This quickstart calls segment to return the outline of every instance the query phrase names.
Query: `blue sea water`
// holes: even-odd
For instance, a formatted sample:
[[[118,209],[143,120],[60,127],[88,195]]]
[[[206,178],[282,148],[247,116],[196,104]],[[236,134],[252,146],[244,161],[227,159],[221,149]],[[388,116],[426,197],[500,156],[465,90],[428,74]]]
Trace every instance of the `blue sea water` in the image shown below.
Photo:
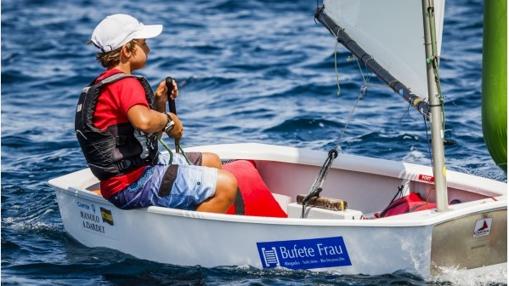
[[[363,77],[345,50],[340,50],[339,60],[341,96],[336,96],[336,75],[334,71],[334,40],[325,28],[313,21],[316,1],[264,1],[260,0],[126,1],[86,0],[52,1],[11,0],[2,2],[1,32],[2,84],[2,120],[1,263],[2,285],[366,285],[442,285],[480,283],[505,284],[507,271],[488,272],[480,278],[462,277],[427,282],[411,274],[400,272],[377,276],[320,274],[303,271],[262,271],[246,267],[205,268],[172,266],[139,260],[112,250],[87,248],[70,238],[64,231],[53,190],[46,185],[47,180],[86,167],[73,131],[74,109],[80,90],[102,70],[94,58],[95,49],[86,43],[95,25],[106,15],[120,12],[132,14],[145,23],[162,23],[166,28],[161,36],[149,41],[151,51],[147,67],[140,71],[153,85],[169,74],[178,80],[181,90],[177,108],[186,128],[183,146],[218,143],[255,142],[293,146],[311,149],[327,150],[339,141],[344,152],[429,165],[430,161],[425,127],[422,118],[376,79],[371,77],[368,92],[360,102],[344,136],[338,139],[359,93]],[[446,146],[447,165],[449,169],[505,181],[507,176],[492,162],[483,140],[481,121],[482,0],[456,0],[447,2],[441,62],[442,89],[446,99],[446,137],[455,143]]]

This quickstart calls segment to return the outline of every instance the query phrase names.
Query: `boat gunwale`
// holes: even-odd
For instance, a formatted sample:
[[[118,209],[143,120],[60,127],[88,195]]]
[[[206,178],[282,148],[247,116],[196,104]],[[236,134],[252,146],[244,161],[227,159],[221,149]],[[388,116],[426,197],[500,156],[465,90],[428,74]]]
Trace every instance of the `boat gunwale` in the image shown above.
[[[328,152],[319,150],[314,150],[269,144],[257,143],[236,143],[232,144],[203,145],[186,148],[187,151],[211,151],[223,156],[227,159],[236,159],[255,160],[282,163],[296,164],[320,167],[327,156]],[[330,169],[342,170],[389,177],[402,180],[407,180],[424,184],[433,184],[429,182],[419,180],[419,175],[433,176],[431,167],[418,164],[364,156],[352,154],[340,153],[338,159],[334,160]],[[490,197],[494,197],[507,194],[507,184],[501,181],[455,171],[447,170],[448,184],[448,188],[453,188]],[[481,186],[476,186],[472,184],[467,184],[468,179],[478,181]]]
[[[322,166],[323,162],[315,158],[323,159],[327,157],[327,152],[323,151],[284,146],[264,144],[260,143],[236,143],[232,144],[203,145],[186,148],[186,151],[212,151],[217,153],[223,158],[228,159],[240,159],[293,164],[297,164],[318,167]],[[400,180],[407,180],[418,183],[425,184],[433,184],[419,179],[419,175],[432,176],[432,171],[431,167],[417,164],[363,156],[359,155],[341,153],[339,159],[333,161],[331,168],[334,169],[388,177]],[[453,188],[467,192],[474,193],[490,197],[507,196],[507,183],[488,178],[448,170],[448,187]],[[48,183],[58,181],[77,172],[83,172],[89,168],[85,168],[50,180]],[[465,182],[475,180],[477,184],[468,184]]]
[[[387,218],[360,220],[334,219],[312,219],[263,217],[210,213],[153,206],[136,210],[160,215],[193,219],[219,221],[233,223],[239,223],[260,224],[311,227],[374,227],[378,228],[395,227],[405,227],[410,228],[431,226],[435,225],[466,216],[488,212],[497,211],[506,209],[505,200],[497,200],[485,199],[479,201],[475,204],[441,213],[435,210],[425,210]],[[91,200],[97,203],[110,204],[112,208],[117,208],[105,199],[86,190],[77,189],[71,187],[67,189],[62,188],[54,184],[48,183],[56,190],[76,197],[82,199]],[[470,210],[480,204],[482,207],[474,211]],[[412,215],[416,217],[418,221],[411,219]],[[117,209],[120,211],[134,211],[132,210],[125,210]],[[461,206],[461,204],[455,206]]]

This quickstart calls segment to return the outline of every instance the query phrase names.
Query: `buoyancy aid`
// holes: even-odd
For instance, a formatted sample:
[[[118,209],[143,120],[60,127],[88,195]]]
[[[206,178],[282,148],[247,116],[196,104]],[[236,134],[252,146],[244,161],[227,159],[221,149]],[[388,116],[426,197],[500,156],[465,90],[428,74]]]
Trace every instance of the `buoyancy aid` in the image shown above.
[[[153,92],[148,82],[142,77],[122,73],[118,73],[105,78],[98,82],[95,80],[89,85],[83,89],[78,102],[75,117],[75,129],[78,140],[87,162],[93,174],[100,180],[105,180],[114,176],[123,174],[135,169],[144,165],[152,165],[157,162],[158,152],[157,135],[145,133],[135,128],[129,122],[111,126],[103,131],[95,127],[93,123],[93,119],[98,99],[102,89],[107,85],[129,77],[133,77],[139,80],[144,89],[147,100],[151,108],[153,107]]]
[[[374,215],[380,217],[387,217],[411,212],[424,210],[436,208],[436,204],[434,203],[428,202],[422,198],[420,194],[412,192],[407,195],[402,197],[398,199],[394,199],[381,213]]]

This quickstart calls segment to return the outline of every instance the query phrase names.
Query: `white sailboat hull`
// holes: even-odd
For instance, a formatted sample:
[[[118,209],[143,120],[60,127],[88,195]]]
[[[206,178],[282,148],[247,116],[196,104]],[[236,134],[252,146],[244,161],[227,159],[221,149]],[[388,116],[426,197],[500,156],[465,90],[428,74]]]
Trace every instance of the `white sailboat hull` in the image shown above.
[[[487,179],[449,172],[450,197],[472,200],[451,206],[451,211],[441,213],[431,210],[416,212],[380,219],[367,220],[347,218],[339,219],[332,216],[328,219],[274,218],[204,213],[157,207],[134,210],[120,210],[101,197],[86,189],[98,183],[89,170],[85,169],[50,181],[50,185],[54,187],[65,230],[74,238],[88,247],[108,247],[146,260],[179,265],[201,265],[207,267],[239,265],[248,265],[260,268],[279,267],[333,272],[343,274],[383,274],[401,270],[427,277],[436,272],[439,267],[456,263],[469,268],[483,266],[471,262],[479,252],[486,255],[482,259],[489,264],[506,262],[506,213],[505,184]],[[364,214],[384,208],[402,180],[410,180],[412,191],[421,191],[431,184],[416,180],[432,171],[427,167],[342,154],[336,161],[328,177],[324,196],[346,198],[351,209]],[[205,146],[189,149],[215,152],[225,159],[254,159],[262,176],[272,192],[294,201],[295,195],[306,192],[326,155],[322,152],[259,144],[234,144],[230,145]],[[452,235],[458,235],[463,244],[442,249],[436,241],[445,240]],[[489,232],[476,232],[477,224],[485,220],[490,223]],[[447,234],[448,224],[454,224],[454,233]],[[463,192],[461,187],[468,187],[470,192]],[[283,208],[291,207],[286,203],[282,203]],[[451,259],[455,255],[463,259]]]

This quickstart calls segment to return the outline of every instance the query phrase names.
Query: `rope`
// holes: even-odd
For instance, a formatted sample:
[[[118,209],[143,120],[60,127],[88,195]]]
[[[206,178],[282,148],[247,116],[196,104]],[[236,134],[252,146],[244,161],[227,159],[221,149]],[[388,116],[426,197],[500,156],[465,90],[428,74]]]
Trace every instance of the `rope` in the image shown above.
[[[357,97],[356,101],[349,114],[346,121],[345,125],[342,129],[340,133],[340,135],[337,141],[336,142],[334,149],[337,150],[340,145],[345,132],[349,126],[350,122],[353,120],[353,116],[359,103],[367,93],[368,87],[368,81],[364,75],[361,68],[360,64],[357,58],[356,59],[359,69],[359,70],[363,79],[363,83],[359,91],[359,95]]]
[[[323,189],[323,184],[334,159],[338,157],[338,152],[334,149],[329,151],[328,156],[321,168],[319,174],[311,187],[309,192],[307,196],[303,199],[302,206],[301,218],[304,218],[306,205],[312,198],[318,197]]]
[[[356,60],[357,64],[358,67],[360,72],[363,79],[363,84],[366,84],[367,86],[368,81],[365,76],[363,72],[359,61],[357,57],[354,56]]]
[[[363,83],[359,91],[359,94],[353,107],[349,114],[346,122],[340,133],[338,140],[336,140],[337,144],[335,144],[334,148],[329,151],[327,158],[321,168],[317,177],[311,187],[308,193],[304,199],[302,203],[302,207],[301,218],[304,218],[306,206],[309,201],[314,198],[319,196],[322,190],[325,179],[332,164],[333,160],[337,158],[339,154],[340,144],[345,132],[353,118],[353,115],[360,101],[364,96],[367,92],[368,82],[362,71],[360,64],[357,59],[358,66],[361,73],[363,79]],[[339,96],[339,76],[337,73],[337,77],[338,89],[337,93]]]
[[[163,146],[169,153],[170,156],[169,165],[171,165],[173,161],[173,153],[169,147],[164,141],[160,136],[159,141]]]
[[[339,74],[337,57],[338,47],[339,41],[336,41],[335,45],[334,54],[334,63],[336,78],[337,90],[336,95],[339,96],[340,96],[340,81]],[[336,34],[336,35],[339,33],[340,29],[338,26],[338,30]]]
[[[180,143],[176,143],[175,148],[176,146],[176,153],[178,153],[182,155],[187,163],[189,164],[187,165],[191,165],[190,161],[182,148]]]
[[[176,144],[175,147],[175,152],[181,154],[189,165],[191,165],[190,161],[186,155],[180,144]],[[169,164],[171,165],[173,161],[173,153],[167,144],[161,139],[163,138],[159,138],[159,141],[164,148],[168,151],[170,155],[170,159]]]
[[[426,140],[426,141],[428,149],[428,154],[431,159],[431,162],[433,162],[433,158],[431,150],[431,146],[430,141],[431,141],[429,137],[429,129],[427,123],[426,117],[424,115],[423,118],[425,128]]]
[[[168,104],[169,109],[173,114],[177,115],[175,100],[171,98],[171,92],[174,88],[174,82],[176,82],[174,78],[170,76],[169,76],[165,78],[165,83],[167,88]],[[180,144],[180,140],[179,139],[175,139],[175,152],[181,154],[189,165],[191,165],[191,164]],[[162,143],[165,147],[169,152],[169,148],[163,143]],[[171,150],[170,153],[171,155]]]

